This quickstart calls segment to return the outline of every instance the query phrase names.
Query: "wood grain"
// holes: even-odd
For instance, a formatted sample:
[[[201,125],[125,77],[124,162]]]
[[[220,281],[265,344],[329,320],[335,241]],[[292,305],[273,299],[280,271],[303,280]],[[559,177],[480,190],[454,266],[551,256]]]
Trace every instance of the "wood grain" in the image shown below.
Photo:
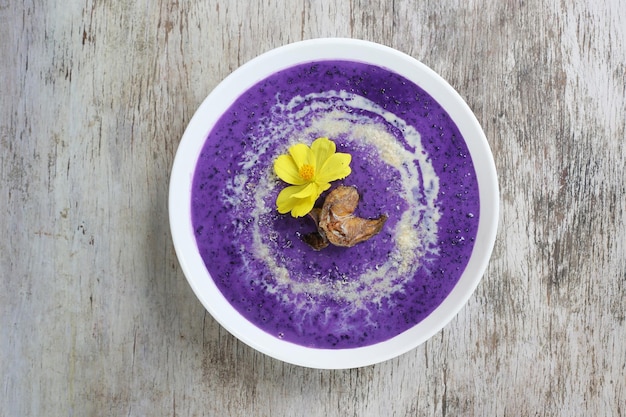
[[[27,0],[20,2],[0,0],[0,171],[1,179],[0,254],[0,416],[224,415],[235,416],[417,416],[626,415],[626,148],[626,6],[620,0],[542,1],[326,1],[148,1],[122,2]],[[379,42],[408,53],[437,71],[465,98],[481,122],[494,153],[500,178],[502,207],[499,232],[492,260],[480,286],[461,313],[431,340],[403,356],[378,365],[346,371],[318,371],[285,364],[265,356],[240,343],[217,324],[196,299],[179,268],[171,242],[167,214],[168,178],[175,152],[187,123],[205,96],[231,71],[264,51],[297,40],[328,36],[355,37]]]

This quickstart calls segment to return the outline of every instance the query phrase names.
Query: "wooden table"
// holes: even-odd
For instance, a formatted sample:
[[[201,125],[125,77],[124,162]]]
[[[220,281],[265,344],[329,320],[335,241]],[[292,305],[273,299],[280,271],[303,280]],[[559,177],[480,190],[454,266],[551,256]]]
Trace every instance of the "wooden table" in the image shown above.
[[[542,1],[286,1],[192,1],[0,0],[0,233],[0,416],[531,416],[626,416],[626,3],[620,0]],[[184,278],[175,256],[168,223],[168,181],[173,158],[185,127],[204,97],[231,71],[262,52],[293,41],[330,36],[361,38],[392,46],[424,62],[450,82],[474,110],[491,144],[500,178],[502,210],[496,247],[483,281],[460,314],[430,341],[397,358],[377,365],[346,371],[313,370],[285,364],[252,350],[221,328],[203,308]]]

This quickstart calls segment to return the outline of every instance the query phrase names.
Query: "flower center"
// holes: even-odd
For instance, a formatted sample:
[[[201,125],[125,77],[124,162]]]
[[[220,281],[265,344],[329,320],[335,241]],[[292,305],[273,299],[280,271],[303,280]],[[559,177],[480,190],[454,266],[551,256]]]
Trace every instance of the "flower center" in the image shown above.
[[[300,177],[306,181],[310,181],[314,176],[315,172],[315,168],[309,164],[305,164],[299,169],[299,173]]]

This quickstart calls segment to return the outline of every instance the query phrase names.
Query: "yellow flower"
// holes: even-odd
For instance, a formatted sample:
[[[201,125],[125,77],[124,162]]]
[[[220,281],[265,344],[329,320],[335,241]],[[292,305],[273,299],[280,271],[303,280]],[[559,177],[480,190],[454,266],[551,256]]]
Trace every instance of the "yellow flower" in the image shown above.
[[[274,170],[278,177],[290,185],[280,192],[276,201],[278,211],[282,214],[290,212],[293,217],[302,217],[311,211],[317,199],[322,192],[330,188],[330,182],[344,178],[351,173],[350,165],[352,155],[345,153],[336,153],[336,144],[324,136],[315,140],[310,147],[304,144],[297,144],[290,147],[287,155],[280,155],[274,162]]]

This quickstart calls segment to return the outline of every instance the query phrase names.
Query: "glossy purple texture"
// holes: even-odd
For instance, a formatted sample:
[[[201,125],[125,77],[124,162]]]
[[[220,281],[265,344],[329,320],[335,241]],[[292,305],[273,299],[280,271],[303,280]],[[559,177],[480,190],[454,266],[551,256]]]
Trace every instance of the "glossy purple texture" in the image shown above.
[[[399,75],[372,65],[340,61],[320,61],[296,66],[277,73],[261,81],[242,95],[221,118],[209,135],[197,163],[192,188],[192,217],[198,248],[208,270],[223,294],[240,313],[263,330],[282,339],[308,347],[337,349],[371,345],[388,339],[419,323],[443,301],[458,281],[471,255],[479,219],[478,185],[468,149],[456,126],[439,104],[422,89]],[[442,215],[439,221],[437,255],[420,260],[421,265],[400,291],[395,292],[375,303],[367,300],[357,309],[345,300],[305,293],[292,294],[285,288],[272,294],[266,289],[274,288],[275,278],[263,260],[256,258],[249,226],[260,220],[252,216],[250,205],[230,203],[223,198],[225,188],[241,171],[241,155],[259,138],[274,142],[274,137],[265,137],[265,122],[276,117],[274,106],[277,102],[286,103],[294,96],[322,92],[329,90],[343,90],[363,96],[403,119],[420,133],[422,144],[439,178],[439,193],[437,203]],[[399,195],[398,170],[372,158],[374,152],[369,149],[356,149],[340,138],[330,138],[336,141],[339,151],[352,154],[352,174],[340,183],[356,186],[362,196],[357,213],[362,217],[375,217],[382,213],[388,214],[389,219],[382,232],[370,240],[351,248],[330,247],[316,253],[300,240],[301,235],[315,230],[309,218],[296,219],[276,213],[261,228],[273,253],[279,253],[281,265],[332,285],[336,281],[356,276],[386,261],[390,250],[391,233],[408,204]],[[253,179],[271,170],[273,162],[269,152],[262,155],[256,165],[245,172],[251,187],[256,183]],[[402,133],[389,126],[388,130],[402,142]],[[273,205],[277,191],[267,197],[267,205]],[[286,143],[276,142],[273,146],[286,149]]]

